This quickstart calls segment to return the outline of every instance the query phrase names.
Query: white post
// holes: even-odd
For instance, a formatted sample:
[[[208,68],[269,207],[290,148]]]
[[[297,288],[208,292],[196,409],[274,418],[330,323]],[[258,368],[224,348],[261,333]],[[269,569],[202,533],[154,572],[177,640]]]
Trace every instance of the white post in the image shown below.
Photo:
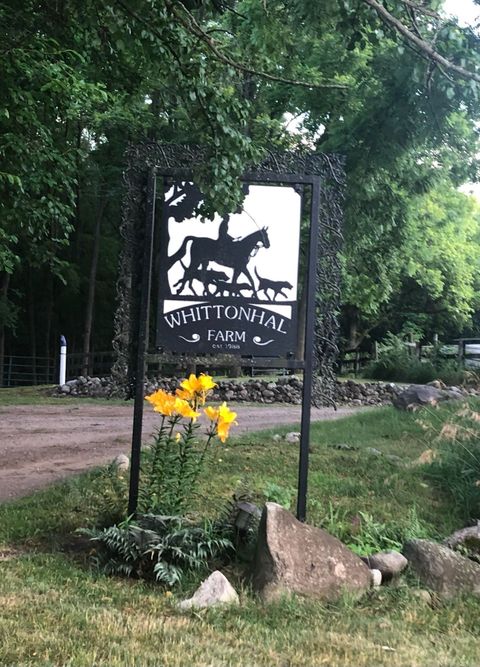
[[[65,337],[62,334],[60,337],[60,349],[59,382],[60,386],[64,385],[66,381],[66,364],[67,346],[67,342]]]

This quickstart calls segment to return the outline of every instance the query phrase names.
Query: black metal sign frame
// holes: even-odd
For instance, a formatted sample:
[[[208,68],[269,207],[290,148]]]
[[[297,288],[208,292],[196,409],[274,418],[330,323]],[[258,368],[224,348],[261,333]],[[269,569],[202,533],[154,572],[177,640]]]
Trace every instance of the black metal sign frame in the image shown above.
[[[160,232],[156,339],[154,344],[162,352],[192,354],[251,356],[262,366],[262,358],[279,358],[294,359],[297,347],[297,295],[298,263],[303,185],[310,185],[310,179],[302,179],[302,194],[295,186],[299,184],[278,176],[267,183],[257,178],[242,182],[245,191],[258,211],[254,217],[243,207],[235,215],[222,217],[216,239],[199,218],[192,217],[194,209],[203,196],[193,183],[163,178],[163,193]],[[227,234],[233,223],[239,234],[236,238]],[[177,250],[169,254],[166,249],[173,243]],[[287,272],[293,283],[284,280]],[[262,216],[264,227],[259,221],[258,215]]]
[[[303,368],[303,384],[297,506],[297,517],[304,522],[306,515],[310,427],[310,411],[312,400],[312,381],[315,362],[328,366],[328,373],[323,375],[322,381],[333,378],[331,363],[336,352],[336,308],[338,304],[339,270],[337,256],[341,240],[340,226],[342,206],[344,176],[342,160],[336,156],[285,153],[275,156],[255,170],[244,175],[244,180],[253,183],[274,183],[307,185],[311,189],[310,222],[306,287],[307,293],[304,356],[303,362],[284,360],[285,367]],[[152,272],[152,259],[155,218],[156,179],[160,176],[194,181],[192,170],[187,166],[190,147],[173,147],[176,158],[172,163],[165,159],[165,152],[172,148],[150,143],[136,148],[144,158],[140,161],[138,151],[126,173],[128,189],[124,215],[123,234],[130,232],[135,239],[134,249],[127,247],[122,258],[131,270],[126,281],[120,275],[119,288],[120,305],[117,314],[117,334],[115,342],[119,356],[116,372],[126,372],[122,345],[127,337],[130,352],[129,377],[135,400],[132,440],[129,506],[129,514],[134,514],[137,507],[144,395],[145,361],[148,345],[148,327]],[[318,281],[324,274],[326,286],[319,296]],[[331,213],[333,220],[325,220],[323,215]],[[125,321],[130,329],[130,335],[125,335]],[[124,299],[130,289],[130,300]],[[137,227],[131,224],[136,219]],[[137,214],[143,210],[143,217]],[[321,252],[319,256],[319,236]]]

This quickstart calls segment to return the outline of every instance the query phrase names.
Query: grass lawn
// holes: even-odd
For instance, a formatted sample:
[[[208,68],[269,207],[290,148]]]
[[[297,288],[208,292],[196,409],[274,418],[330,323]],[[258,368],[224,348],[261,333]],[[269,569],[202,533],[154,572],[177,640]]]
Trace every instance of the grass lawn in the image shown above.
[[[449,602],[433,598],[431,604],[418,596],[418,585],[408,574],[397,587],[383,587],[355,602],[347,597],[332,605],[292,598],[265,607],[253,595],[239,565],[229,566],[225,571],[242,595],[240,608],[179,613],[174,603],[190,594],[200,582],[196,575],[170,594],[155,584],[102,576],[88,569],[85,552],[74,549],[73,530],[95,521],[98,508],[91,490],[97,475],[92,472],[15,502],[0,505],[0,665],[131,666],[135,665],[269,667],[333,665],[364,666],[478,666],[480,662],[480,598],[466,597]],[[442,537],[465,524],[460,509],[447,491],[434,486],[422,467],[409,465],[431,444],[414,415],[383,407],[337,421],[314,424],[312,432],[308,520],[368,550],[377,546],[379,537],[405,538],[411,535]],[[235,438],[213,450],[197,507],[204,514],[214,515],[236,488],[247,486],[257,500],[278,499],[295,504],[298,446],[272,440],[274,431]],[[358,532],[359,512],[363,528]]]
[[[42,386],[32,386],[8,388],[0,388],[0,407],[4,405],[54,405],[58,406],[63,404],[83,404],[88,403],[97,405],[101,402],[112,404],[123,404],[126,402],[122,399],[103,399],[83,397],[56,397],[51,395],[51,391],[56,387],[53,385],[46,385]]]

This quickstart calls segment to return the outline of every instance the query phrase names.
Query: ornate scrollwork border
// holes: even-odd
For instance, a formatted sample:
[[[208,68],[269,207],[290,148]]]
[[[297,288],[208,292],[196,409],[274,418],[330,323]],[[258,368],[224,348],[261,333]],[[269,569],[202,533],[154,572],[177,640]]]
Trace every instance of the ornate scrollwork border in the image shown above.
[[[335,383],[334,364],[337,353],[338,317],[340,302],[340,275],[339,254],[341,247],[345,182],[344,159],[339,155],[297,151],[293,152],[269,152],[261,163],[250,167],[247,172],[266,182],[281,175],[300,176],[319,175],[321,182],[319,229],[319,250],[317,270],[315,345],[314,354],[316,365],[313,399],[314,404],[334,404]],[[177,173],[191,174],[197,165],[205,164],[209,157],[207,149],[195,146],[147,142],[129,146],[126,153],[127,166],[124,173],[125,194],[120,232],[123,240],[117,284],[117,307],[115,316],[113,346],[117,356],[112,372],[118,386],[132,387],[132,370],[135,366],[135,323],[138,319],[139,311],[144,222],[145,216],[147,173],[154,167],[160,174]]]

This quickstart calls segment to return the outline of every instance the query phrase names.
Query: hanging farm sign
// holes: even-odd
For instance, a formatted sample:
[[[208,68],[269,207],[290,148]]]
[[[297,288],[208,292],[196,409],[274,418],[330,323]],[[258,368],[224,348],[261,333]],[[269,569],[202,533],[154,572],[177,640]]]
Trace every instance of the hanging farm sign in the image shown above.
[[[224,217],[217,215],[210,221],[194,215],[194,211],[202,196],[191,182],[166,182],[162,196],[161,250],[159,260],[159,292],[156,346],[173,352],[251,355],[256,356],[287,356],[295,354],[297,335],[297,298],[301,203],[301,196],[294,187],[286,185],[245,184],[246,195],[240,210]]]

